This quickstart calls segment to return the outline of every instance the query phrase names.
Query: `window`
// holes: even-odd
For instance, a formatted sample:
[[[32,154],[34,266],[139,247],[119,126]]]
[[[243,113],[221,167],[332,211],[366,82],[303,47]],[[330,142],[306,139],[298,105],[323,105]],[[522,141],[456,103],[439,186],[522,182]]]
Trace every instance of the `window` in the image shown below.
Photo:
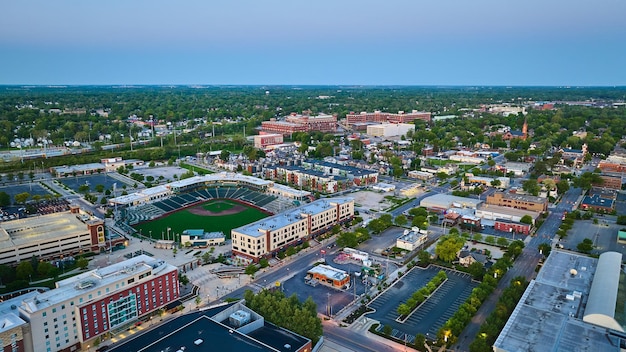
[[[46,315],[48,314],[44,311],[42,315],[44,317],[48,316]]]

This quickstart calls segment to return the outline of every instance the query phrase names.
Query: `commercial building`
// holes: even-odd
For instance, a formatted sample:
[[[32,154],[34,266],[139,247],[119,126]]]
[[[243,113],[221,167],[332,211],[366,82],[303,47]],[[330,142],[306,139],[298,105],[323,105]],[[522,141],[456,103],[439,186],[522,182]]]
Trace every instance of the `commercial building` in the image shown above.
[[[110,352],[125,352],[132,351],[141,352],[164,351],[222,351],[255,352],[263,351],[274,352],[312,352],[312,340],[288,330],[279,327],[265,320],[263,316],[248,308],[241,302],[211,307],[183,315],[171,320],[167,324],[168,330],[160,329],[154,329],[141,334],[110,350]]]
[[[225,235],[221,232],[205,232],[204,229],[188,229],[183,231],[180,238],[181,244],[196,247],[204,247],[211,246],[220,245],[225,243]]]
[[[420,206],[432,211],[443,212],[451,208],[465,208],[476,209],[482,202],[481,200],[470,198],[461,197],[445,194],[438,194],[425,198],[420,201]]]
[[[376,122],[379,123],[409,123],[415,120],[422,120],[426,122],[431,122],[431,112],[421,112],[414,109],[411,113],[406,113],[400,110],[397,114],[377,111],[371,113],[365,112],[357,113],[351,112],[345,116],[347,125],[352,125],[358,123]]]
[[[530,216],[533,220],[533,224],[540,214],[537,212],[501,206],[485,204],[482,204],[477,207],[475,214],[476,216],[486,220],[492,220],[494,221],[498,219],[509,220],[514,222],[518,222],[526,215]]]
[[[92,163],[66,166],[59,166],[51,167],[50,170],[51,174],[56,177],[67,177],[79,175],[86,175],[97,174],[105,172],[111,172],[116,171],[119,167],[132,165],[133,167],[145,165],[143,160],[135,159],[124,160],[120,157],[116,157],[114,158],[109,158],[101,159],[100,163]]]
[[[601,180],[602,178],[602,182],[600,185],[596,185],[596,186],[609,189],[617,190],[621,190],[622,186],[622,178],[621,176],[601,175],[600,176]]]
[[[585,196],[580,204],[580,208],[584,210],[593,210],[599,212],[612,212],[615,208],[615,198],[607,198],[603,197],[599,194],[594,194],[592,195]]]
[[[429,180],[435,177],[434,174],[428,172],[412,170],[408,172],[408,177],[414,179],[425,181]]]
[[[494,228],[497,230],[507,232],[512,232],[512,233],[528,235],[530,233],[531,225],[510,220],[498,218],[495,222]]]
[[[0,351],[7,352],[15,352],[33,351],[31,331],[29,322],[21,317],[19,313],[18,307],[23,299],[29,298],[33,297],[39,293],[38,291],[31,291],[20,296],[6,299],[0,296]]]
[[[410,131],[415,131],[415,124],[395,123],[382,123],[384,124],[368,125],[367,128],[367,134],[371,136],[378,137],[399,137],[405,135]]]
[[[259,135],[254,135],[254,146],[257,148],[267,148],[265,147],[281,144],[283,143],[283,135],[275,133],[267,133],[262,131]]]
[[[333,226],[351,220],[354,215],[354,200],[349,198],[329,198],[318,200],[280,214],[269,217],[235,229],[231,230],[232,246],[232,251],[234,255],[250,259],[255,262],[264,257],[270,257],[286,247],[297,244],[330,230]]]
[[[328,265],[321,264],[314,267],[307,271],[307,275],[305,279],[309,282],[321,283],[323,285],[330,286],[335,288],[344,289],[349,288],[350,284],[350,277],[347,272],[333,267]]]
[[[177,268],[162,261],[143,255],[103,268],[94,270],[57,282],[54,289],[18,297],[19,301],[16,308],[20,318],[30,324],[30,341],[24,343],[26,351],[75,351],[93,344],[94,340],[109,332],[123,331],[143,317],[179,299],[179,288]]]
[[[553,250],[542,267],[535,280],[531,281],[494,344],[492,349],[496,352],[521,351],[621,351],[624,343],[624,311],[616,309],[619,287],[624,284],[620,281],[622,254],[614,252],[605,252],[597,259],[567,251]]]
[[[494,193],[494,194],[487,196],[486,203],[491,205],[495,205],[509,207],[517,209],[527,210],[539,212],[547,211],[548,200],[545,198],[511,193],[499,192]]]
[[[414,250],[426,243],[427,239],[427,234],[426,230],[421,230],[415,227],[410,230],[405,230],[401,236],[397,238],[396,243],[396,247],[410,251]]]
[[[267,172],[265,176],[269,176],[273,179],[285,182],[289,185],[306,190],[319,192],[325,194],[330,194],[345,190],[352,186],[352,182],[345,176],[335,175],[331,175],[320,171],[304,168],[300,166],[276,166],[273,172]]]
[[[314,131],[329,132],[335,132],[337,127],[337,116],[333,115],[320,115],[316,116],[300,115],[293,113],[291,115],[287,116],[282,120],[277,120],[273,118],[268,121],[261,122],[261,130],[265,132],[275,133],[284,135],[288,135],[295,132],[310,132]]]
[[[23,260],[29,260],[34,256],[41,260],[47,260],[60,258],[86,252],[96,252],[109,247],[125,240],[122,236],[111,240],[106,238],[104,221],[80,212],[79,207],[71,207],[71,211],[48,214],[35,217],[25,218],[18,221],[8,221],[0,224],[0,264],[14,265]]]

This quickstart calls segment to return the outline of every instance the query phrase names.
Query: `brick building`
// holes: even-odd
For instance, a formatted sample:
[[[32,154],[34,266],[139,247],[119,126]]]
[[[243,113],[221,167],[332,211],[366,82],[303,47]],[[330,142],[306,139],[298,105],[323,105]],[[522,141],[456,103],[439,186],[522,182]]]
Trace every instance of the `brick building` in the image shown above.
[[[179,288],[177,268],[164,262],[145,255],[141,255],[103,268],[89,271],[57,282],[55,288],[23,299],[17,308],[22,318],[29,322],[32,333],[32,345],[34,351],[59,351],[68,352],[86,348],[105,333],[124,331],[142,318],[179,299]]]
[[[346,121],[347,125],[351,125],[359,123],[375,122],[378,123],[410,123],[415,120],[422,120],[426,122],[431,122],[431,112],[421,112],[414,109],[411,113],[406,113],[400,110],[397,114],[377,111],[370,113],[366,112],[356,113],[352,112],[346,115]]]
[[[495,220],[494,228],[497,230],[507,232],[515,232],[513,233],[528,235],[531,229],[531,225],[506,219],[499,218]]]
[[[487,197],[486,203],[501,206],[509,207],[517,209],[528,210],[539,212],[547,211],[548,202],[547,198],[509,193],[501,192],[497,192]]]
[[[286,135],[296,132],[311,132],[315,131],[328,132],[335,132],[337,127],[337,115],[320,115],[316,116],[300,115],[293,113],[282,120],[273,119],[261,122],[261,131]]]
[[[269,133],[261,131],[260,135],[254,135],[254,146],[257,148],[264,148],[268,146],[275,145],[283,143],[283,134],[277,133]]]

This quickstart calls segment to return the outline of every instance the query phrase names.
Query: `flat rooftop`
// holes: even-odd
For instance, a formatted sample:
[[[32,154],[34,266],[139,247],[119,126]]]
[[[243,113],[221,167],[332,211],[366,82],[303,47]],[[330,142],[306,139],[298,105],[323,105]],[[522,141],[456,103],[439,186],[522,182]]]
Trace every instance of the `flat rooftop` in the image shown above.
[[[78,219],[77,215],[68,211],[32,217],[6,222],[0,223],[0,250],[31,244],[50,241],[59,238],[75,237],[84,234],[88,232],[87,225],[91,220],[84,222]]]
[[[345,279],[348,275],[346,271],[332,267],[332,266],[321,264],[323,265],[317,265],[306,272],[311,274],[315,273],[331,279],[337,280],[341,280]]]
[[[608,334],[607,329],[582,321],[592,282],[599,260],[571,252],[553,250],[535,279],[529,285],[494,345],[494,351],[620,351],[620,342],[618,338]]]
[[[477,210],[482,211],[487,211],[495,213],[521,217],[528,215],[535,219],[540,215],[537,212],[509,207],[501,206],[490,204],[482,204],[477,207]]]
[[[302,214],[308,214],[312,215],[320,213],[334,207],[334,204],[344,204],[353,200],[350,198],[324,198],[285,212],[280,214],[274,215],[232,230],[248,236],[257,237],[265,236],[265,232],[261,232],[261,230],[268,230],[279,229],[291,224],[301,221],[305,218]]]
[[[136,282],[138,283],[150,279],[155,275],[178,269],[176,267],[161,260],[150,257],[142,254],[124,261],[112,264],[106,267],[92,270],[57,282],[55,288],[45,292],[38,294],[31,298],[22,300],[21,308],[25,311],[31,313],[41,310],[76,297],[100,290],[105,286],[118,282],[124,282],[128,279],[141,273],[151,271],[152,275]],[[118,291],[128,290],[128,286],[122,286],[117,290],[114,289],[104,295],[111,295]],[[93,300],[97,300],[103,297],[94,293]],[[92,300],[85,300],[85,304]]]

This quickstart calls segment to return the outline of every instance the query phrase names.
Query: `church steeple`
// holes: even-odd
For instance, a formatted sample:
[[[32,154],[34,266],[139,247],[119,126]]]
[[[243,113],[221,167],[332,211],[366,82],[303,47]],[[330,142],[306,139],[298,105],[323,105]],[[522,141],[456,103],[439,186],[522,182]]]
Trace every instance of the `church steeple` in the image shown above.
[[[528,135],[528,129],[527,118],[525,117],[524,123],[522,129],[523,138],[526,139]]]

